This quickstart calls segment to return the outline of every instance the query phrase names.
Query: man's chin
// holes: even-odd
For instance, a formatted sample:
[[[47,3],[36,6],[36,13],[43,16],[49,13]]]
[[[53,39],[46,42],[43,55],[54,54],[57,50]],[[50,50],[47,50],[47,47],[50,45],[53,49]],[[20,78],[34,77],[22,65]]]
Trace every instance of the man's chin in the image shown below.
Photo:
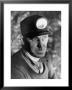
[[[41,58],[45,56],[45,54],[36,54],[36,57]]]

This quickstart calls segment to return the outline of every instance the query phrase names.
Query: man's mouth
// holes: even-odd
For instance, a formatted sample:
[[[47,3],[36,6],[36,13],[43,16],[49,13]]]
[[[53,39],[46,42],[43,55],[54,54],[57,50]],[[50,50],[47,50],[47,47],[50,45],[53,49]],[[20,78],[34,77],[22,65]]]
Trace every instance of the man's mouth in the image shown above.
[[[45,52],[41,51],[36,52],[39,54],[43,54]]]

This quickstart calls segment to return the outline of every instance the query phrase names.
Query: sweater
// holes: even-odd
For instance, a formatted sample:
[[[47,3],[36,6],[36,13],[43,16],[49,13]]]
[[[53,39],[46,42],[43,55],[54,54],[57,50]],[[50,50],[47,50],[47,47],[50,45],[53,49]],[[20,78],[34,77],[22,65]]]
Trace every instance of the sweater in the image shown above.
[[[26,53],[21,52],[23,51],[21,50],[19,51],[11,57],[11,79],[48,79],[48,68],[46,64],[47,63],[41,62],[39,62],[39,67],[33,62],[31,62],[33,61],[29,59],[25,54]],[[43,69],[43,70],[44,71],[40,72],[41,71],[40,67],[44,68]],[[40,61],[41,61],[41,60],[40,59]]]

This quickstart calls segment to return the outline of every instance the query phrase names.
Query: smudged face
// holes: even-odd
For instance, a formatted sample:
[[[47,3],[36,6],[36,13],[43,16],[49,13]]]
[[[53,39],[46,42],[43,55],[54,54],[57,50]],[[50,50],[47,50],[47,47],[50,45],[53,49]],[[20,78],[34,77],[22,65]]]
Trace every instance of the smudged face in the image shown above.
[[[28,37],[28,42],[30,43],[30,47],[31,51],[34,56],[39,58],[44,57],[47,49],[48,37],[48,35],[39,35],[41,36],[37,36],[32,39],[29,39]]]

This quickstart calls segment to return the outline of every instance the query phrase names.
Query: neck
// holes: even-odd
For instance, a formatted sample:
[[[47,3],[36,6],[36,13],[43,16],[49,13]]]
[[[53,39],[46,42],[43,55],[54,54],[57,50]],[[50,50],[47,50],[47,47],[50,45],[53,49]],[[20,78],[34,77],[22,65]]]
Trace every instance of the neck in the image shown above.
[[[26,52],[26,55],[33,61],[38,62],[40,58],[35,57],[30,54],[31,53]]]

